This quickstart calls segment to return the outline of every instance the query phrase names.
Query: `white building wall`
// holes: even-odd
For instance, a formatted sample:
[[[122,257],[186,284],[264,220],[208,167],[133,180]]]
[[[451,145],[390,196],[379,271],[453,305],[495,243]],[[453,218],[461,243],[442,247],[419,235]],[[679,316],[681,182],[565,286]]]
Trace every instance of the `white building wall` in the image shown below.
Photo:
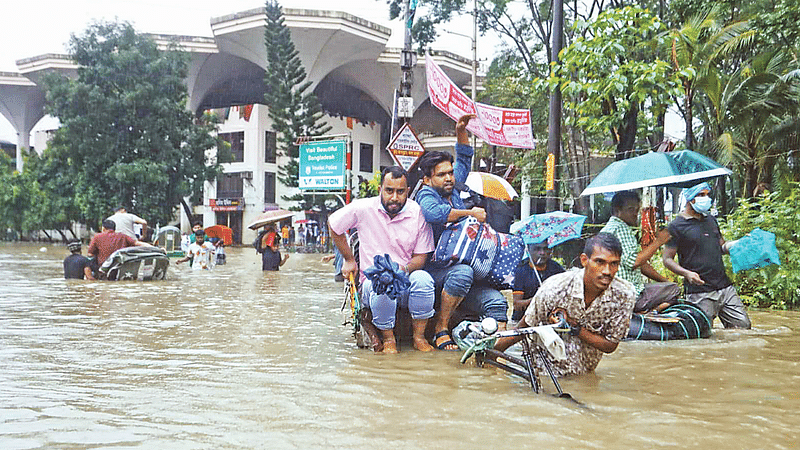
[[[244,132],[244,157],[242,162],[229,163],[223,164],[223,172],[228,173],[252,172],[252,179],[243,179],[243,196],[245,205],[242,214],[242,243],[250,242],[255,238],[256,232],[248,229],[247,225],[266,209],[280,208],[289,209],[294,203],[283,201],[282,197],[298,193],[299,189],[282,185],[278,178],[278,167],[288,163],[289,158],[278,154],[275,163],[265,163],[266,139],[266,131],[274,131],[265,105],[255,104],[249,121],[239,115],[239,107],[232,107],[227,120],[220,124],[219,133]],[[357,190],[357,174],[368,179],[383,166],[392,165],[391,158],[386,150],[380,148],[381,127],[377,122],[365,123],[343,117],[335,117],[325,116],[324,121],[333,128],[326,134],[350,134],[353,151],[352,159],[353,175],[352,187]],[[206,188],[204,193],[203,216],[204,227],[213,226],[216,221],[216,212],[211,209],[209,200],[217,198],[216,183],[206,183]],[[265,189],[265,171],[276,174],[276,204],[268,204],[264,202]],[[365,171],[360,165],[360,148],[362,143],[372,144],[372,171]],[[301,218],[302,214],[298,212],[297,219]]]

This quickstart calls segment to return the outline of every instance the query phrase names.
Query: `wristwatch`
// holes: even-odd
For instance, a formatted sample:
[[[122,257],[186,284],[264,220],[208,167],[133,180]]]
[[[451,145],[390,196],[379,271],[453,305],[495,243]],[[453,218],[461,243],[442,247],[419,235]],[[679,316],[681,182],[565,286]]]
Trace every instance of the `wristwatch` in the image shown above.
[[[570,325],[570,328],[569,335],[574,336],[578,336],[582,328],[582,326],[578,323],[574,324],[576,325]]]

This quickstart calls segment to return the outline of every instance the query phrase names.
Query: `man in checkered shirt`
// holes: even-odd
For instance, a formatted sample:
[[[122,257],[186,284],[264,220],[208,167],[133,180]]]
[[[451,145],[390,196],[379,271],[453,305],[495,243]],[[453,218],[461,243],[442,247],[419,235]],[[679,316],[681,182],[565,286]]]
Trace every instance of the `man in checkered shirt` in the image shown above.
[[[637,225],[641,202],[638,194],[632,191],[622,191],[615,194],[611,201],[612,211],[612,216],[601,231],[615,235],[621,243],[622,251],[620,266],[616,276],[633,284],[637,296],[634,312],[645,312],[655,309],[661,310],[677,302],[681,290],[678,284],[671,282],[652,267],[648,261],[659,247],[668,239],[668,234],[664,231],[660,232],[655,242],[642,251],[632,227]],[[645,283],[644,275],[656,282]]]

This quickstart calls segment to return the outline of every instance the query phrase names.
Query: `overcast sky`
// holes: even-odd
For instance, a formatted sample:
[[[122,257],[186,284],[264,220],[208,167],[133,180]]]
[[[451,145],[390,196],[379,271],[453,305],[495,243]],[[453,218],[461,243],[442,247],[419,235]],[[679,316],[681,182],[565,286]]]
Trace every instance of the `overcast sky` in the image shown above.
[[[131,22],[139,32],[203,36],[212,37],[209,19],[264,6],[264,2],[255,0],[114,0],[6,0],[0,9],[3,22],[0,26],[0,72],[17,72],[16,60],[48,53],[66,53],[66,45],[72,33],[80,33],[94,20],[123,20]],[[389,22],[388,17],[388,6],[385,0],[346,0],[333,2],[321,0],[284,0],[281,4],[285,7],[344,11],[382,25],[390,27],[393,31],[389,46],[402,47],[402,24],[398,21]],[[465,57],[471,57],[470,42],[468,38],[444,34],[436,48],[448,49]],[[0,115],[0,139],[16,142],[15,131],[4,117]],[[468,16],[462,30],[458,28],[458,24],[451,26],[451,30],[469,34],[472,16]],[[479,52],[487,57],[493,53],[490,48],[481,49],[479,44]],[[44,127],[46,119],[37,128]]]
[[[3,22],[0,26],[0,71],[17,73],[16,60],[48,53],[66,53],[66,45],[72,33],[80,33],[94,20],[123,20],[131,22],[139,32],[185,35],[192,35],[212,37],[209,19],[264,6],[262,1],[252,0],[28,0],[4,0],[1,9]],[[285,7],[344,11],[391,28],[393,32],[388,46],[402,47],[402,23],[397,20],[389,22],[387,0],[342,0],[334,2],[323,0],[284,0],[281,4]],[[469,38],[442,32],[433,48],[449,50],[467,58],[471,58],[471,43]],[[500,42],[498,38],[492,36],[478,37],[478,57],[484,61],[490,60]],[[466,34],[471,32],[471,15],[460,18],[445,27],[451,31]],[[16,133],[6,119],[0,114],[0,139],[16,142]],[[56,122],[45,117],[33,130],[51,128]],[[671,135],[682,134],[682,130],[668,130]]]

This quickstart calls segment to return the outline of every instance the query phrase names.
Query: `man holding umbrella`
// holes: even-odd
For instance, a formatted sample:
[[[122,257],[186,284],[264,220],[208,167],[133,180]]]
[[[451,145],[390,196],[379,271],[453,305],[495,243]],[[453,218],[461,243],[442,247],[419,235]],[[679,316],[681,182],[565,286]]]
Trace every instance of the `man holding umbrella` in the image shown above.
[[[668,229],[671,239],[666,245],[663,255],[664,265],[673,272],[685,278],[684,285],[686,301],[699,307],[712,322],[718,316],[726,328],[751,328],[751,322],[743,304],[725,271],[721,254],[727,253],[735,242],[726,242],[722,236],[715,218],[708,213],[713,203],[710,186],[704,182],[682,191],[687,203],[684,210],[669,224]],[[677,254],[680,263],[674,261]]]

